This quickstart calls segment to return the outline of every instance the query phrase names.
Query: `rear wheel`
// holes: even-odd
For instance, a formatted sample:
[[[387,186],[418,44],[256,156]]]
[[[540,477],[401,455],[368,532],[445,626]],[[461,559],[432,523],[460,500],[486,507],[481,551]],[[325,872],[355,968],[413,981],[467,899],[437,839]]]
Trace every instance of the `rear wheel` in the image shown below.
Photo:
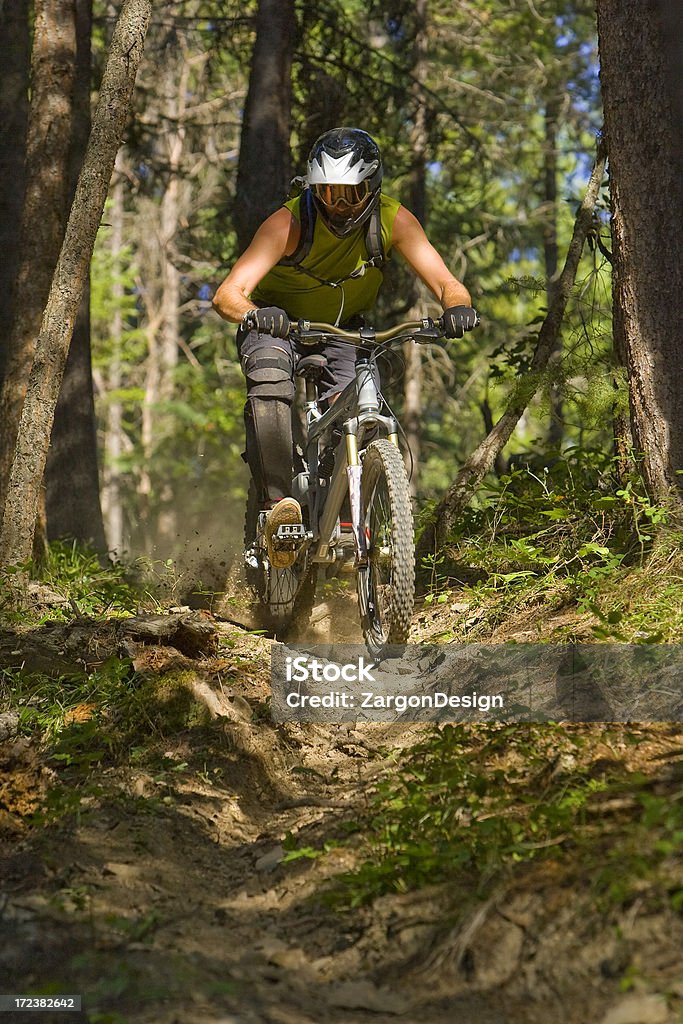
[[[295,623],[302,624],[310,617],[314,601],[318,567],[309,565],[305,554],[300,555],[292,567],[278,570],[269,565],[264,537],[259,528],[259,516],[261,511],[254,484],[250,481],[245,518],[245,562],[247,582],[256,596],[261,620],[264,627],[281,635]]]
[[[397,447],[383,438],[368,445],[363,461],[361,483],[361,525],[364,530],[368,549],[368,564],[357,571],[357,585],[362,629],[368,647],[373,655],[379,655],[387,644],[404,644],[407,640],[410,628],[414,601],[414,535],[408,481],[402,457]]]

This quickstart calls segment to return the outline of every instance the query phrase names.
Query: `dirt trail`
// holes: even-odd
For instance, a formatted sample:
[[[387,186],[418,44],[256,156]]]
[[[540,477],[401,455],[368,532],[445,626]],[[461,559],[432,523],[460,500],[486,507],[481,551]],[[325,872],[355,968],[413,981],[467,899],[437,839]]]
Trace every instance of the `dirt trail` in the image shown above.
[[[601,916],[576,887],[538,867],[462,914],[445,888],[385,897],[353,912],[335,912],[318,898],[326,879],[354,865],[354,848],[331,849],[323,858],[283,862],[283,845],[289,833],[316,849],[342,835],[345,822],[362,820],[373,784],[419,736],[421,727],[271,725],[267,713],[270,641],[226,626],[233,672],[213,673],[195,662],[229,714],[165,732],[159,769],[140,768],[135,746],[125,761],[93,772],[78,804],[53,807],[55,822],[28,828],[21,823],[22,801],[38,803],[57,778],[27,741],[8,738],[0,746],[0,762],[7,785],[0,792],[0,990],[4,992],[50,991],[83,995],[85,1015],[38,1013],[36,1022],[86,1020],[94,1024],[385,1024],[396,1021],[437,1024],[673,1024],[681,1019],[683,924],[675,913],[637,904],[622,914]],[[351,621],[339,604],[319,611],[306,639],[330,640],[330,622]],[[29,1023],[32,1014],[7,1014],[1,1020]],[[628,992],[619,983],[631,964],[634,978]],[[60,776],[68,800],[70,774],[66,768]]]

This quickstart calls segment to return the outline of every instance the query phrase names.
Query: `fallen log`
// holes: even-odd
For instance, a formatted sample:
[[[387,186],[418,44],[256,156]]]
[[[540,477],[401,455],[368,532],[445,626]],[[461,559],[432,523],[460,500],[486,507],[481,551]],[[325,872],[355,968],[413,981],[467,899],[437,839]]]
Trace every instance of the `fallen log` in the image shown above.
[[[95,670],[112,657],[133,658],[137,645],[155,645],[172,647],[190,658],[213,655],[217,649],[218,629],[206,612],[184,611],[170,614],[139,615],[129,618],[111,618],[100,620],[80,618],[70,623],[48,623],[34,629],[0,629],[0,669],[18,670],[26,674],[45,674],[53,677],[81,675]]]

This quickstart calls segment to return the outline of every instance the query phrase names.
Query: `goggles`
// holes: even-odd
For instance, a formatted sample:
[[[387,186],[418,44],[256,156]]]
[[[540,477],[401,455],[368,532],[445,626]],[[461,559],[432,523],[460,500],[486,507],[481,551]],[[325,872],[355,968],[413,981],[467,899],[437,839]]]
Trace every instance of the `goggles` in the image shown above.
[[[370,192],[368,181],[366,180],[356,185],[336,184],[315,184],[311,186],[314,194],[320,203],[330,210],[352,209],[363,206],[367,200]]]

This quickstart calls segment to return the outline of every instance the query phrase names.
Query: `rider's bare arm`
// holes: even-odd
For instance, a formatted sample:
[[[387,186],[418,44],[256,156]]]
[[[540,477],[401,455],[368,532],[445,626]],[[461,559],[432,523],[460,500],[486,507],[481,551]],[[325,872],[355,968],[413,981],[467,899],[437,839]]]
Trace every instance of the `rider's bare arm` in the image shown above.
[[[441,256],[429,241],[417,218],[401,205],[395,217],[392,236],[392,243],[414,271],[432,292],[444,310],[457,305],[471,306],[471,297],[469,292],[461,282],[456,279],[446,266]]]
[[[218,288],[213,299],[213,307],[223,319],[238,323],[245,314],[256,307],[249,296],[266,274],[286,255],[290,255],[296,248],[299,238],[299,223],[286,208],[282,207],[265,220],[256,232],[249,246],[236,262],[228,275]]]

